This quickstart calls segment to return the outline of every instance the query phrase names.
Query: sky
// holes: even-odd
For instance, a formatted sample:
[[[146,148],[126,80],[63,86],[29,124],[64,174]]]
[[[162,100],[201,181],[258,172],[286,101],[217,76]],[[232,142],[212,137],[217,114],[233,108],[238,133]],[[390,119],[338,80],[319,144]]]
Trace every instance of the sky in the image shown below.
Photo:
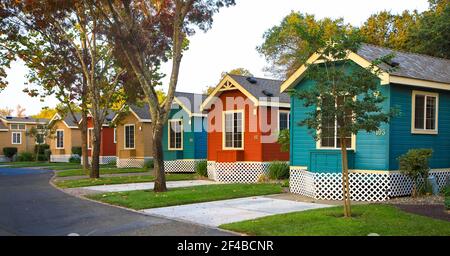
[[[280,23],[282,19],[292,11],[313,14],[319,19],[326,17],[337,18],[344,18],[345,22],[359,27],[370,15],[383,10],[389,10],[393,13],[400,13],[405,10],[417,10],[421,12],[428,8],[428,0],[336,0],[236,0],[236,5],[232,7],[221,9],[219,13],[214,16],[214,21],[211,29],[205,33],[200,31],[190,38],[189,50],[185,52],[182,60],[177,91],[201,93],[208,86],[217,86],[222,72],[241,67],[249,70],[257,77],[271,78],[270,74],[266,74],[263,70],[267,63],[263,57],[255,50],[263,41],[263,34],[270,28]],[[42,107],[54,107],[59,102],[53,97],[49,95],[42,103],[39,98],[32,98],[21,91],[25,88],[27,71],[22,62],[15,62],[7,72],[8,76],[9,86],[0,93],[0,108],[14,108],[19,104],[26,109],[26,115],[32,115],[38,113]],[[171,70],[171,62],[162,65],[162,71],[169,76]],[[167,77],[162,81],[165,85],[169,82]]]

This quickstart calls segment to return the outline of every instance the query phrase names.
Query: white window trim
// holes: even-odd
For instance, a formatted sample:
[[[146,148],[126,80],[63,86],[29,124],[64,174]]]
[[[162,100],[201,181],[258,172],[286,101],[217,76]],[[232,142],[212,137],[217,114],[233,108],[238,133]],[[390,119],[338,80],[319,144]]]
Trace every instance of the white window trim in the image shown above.
[[[113,143],[116,144],[117,144],[117,128],[114,128],[113,131]]]
[[[10,124],[10,129],[16,131],[26,131],[26,126],[25,124],[17,123],[14,123]],[[23,125],[24,129],[13,129],[12,126],[15,125],[19,127],[21,125]]]
[[[278,132],[282,131],[280,129],[280,117],[281,113],[286,113],[288,115],[287,122],[287,130],[290,130],[290,111],[288,110],[278,110],[278,115],[277,130]]]
[[[177,151],[184,150],[184,131],[183,120],[181,119],[171,119],[169,120],[168,121],[168,150],[171,151]],[[181,148],[172,148],[170,145],[170,131],[171,127],[170,123],[173,122],[181,122],[181,128],[180,126],[181,132]]]
[[[128,124],[124,125],[124,149],[127,150],[134,150],[136,147],[136,128],[135,124]],[[126,147],[126,139],[127,141],[126,134],[126,127],[130,127],[132,126],[134,127],[133,132],[134,143],[134,147],[130,148]]]
[[[245,121],[246,123],[245,114],[245,110],[228,110],[222,112],[222,149],[225,150],[244,150],[245,144]],[[235,113],[241,113],[242,115],[242,147],[239,148],[235,147],[226,147],[226,136],[225,123],[226,123],[225,119],[225,115],[228,114],[233,114]]]
[[[321,144],[321,129],[317,130],[317,134],[319,135],[319,139],[316,142],[316,149],[327,150],[341,150],[341,148],[336,146],[338,137],[337,134],[337,120],[335,120],[335,147],[323,147]],[[346,149],[356,151],[356,135],[352,133],[351,138],[351,147],[349,148]],[[317,107],[318,110],[320,110],[320,107]]]
[[[414,134],[425,134],[434,135],[438,134],[438,127],[439,105],[439,94],[437,93],[422,91],[413,90],[412,95],[412,101],[411,122],[411,133]],[[421,95],[425,96],[425,107],[426,105],[426,97],[428,96],[435,97],[436,99],[436,109],[435,124],[435,128],[434,130],[428,129],[426,129],[426,106],[424,109],[424,129],[416,129],[415,126],[415,101],[416,95]]]
[[[64,131],[63,129],[59,129],[57,130],[56,131],[55,148],[58,149],[64,149],[65,144],[64,141],[64,135],[65,137]],[[62,147],[58,147],[58,132],[62,132],[62,141],[63,145]]]
[[[92,149],[92,145],[90,144],[92,144],[90,139],[90,137],[91,139],[90,134],[92,134],[93,130],[93,128],[88,128],[87,135],[87,149],[90,150]]]
[[[12,132],[11,139],[11,144],[14,145],[21,145],[22,143],[22,132]],[[20,138],[19,143],[14,143],[14,135],[15,135],[17,134],[21,135],[18,137]]]

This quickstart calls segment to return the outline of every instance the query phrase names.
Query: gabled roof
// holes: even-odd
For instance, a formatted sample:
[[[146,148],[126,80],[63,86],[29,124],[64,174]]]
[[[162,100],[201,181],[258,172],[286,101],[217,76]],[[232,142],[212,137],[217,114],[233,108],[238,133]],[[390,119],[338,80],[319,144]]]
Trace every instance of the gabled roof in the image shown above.
[[[367,68],[375,60],[390,54],[394,54],[394,58],[390,62],[399,64],[394,70],[388,63],[381,63],[378,67],[382,71],[379,75],[382,84],[388,84],[392,83],[424,87],[437,89],[450,90],[450,60],[441,58],[395,50],[369,44],[362,44],[356,53],[348,51],[347,58],[353,61],[362,67]],[[299,83],[303,78],[307,69],[307,65],[302,65],[298,70],[281,85],[281,93]],[[320,60],[327,57],[315,52],[306,62],[307,64],[320,63]]]
[[[71,114],[66,114],[64,118],[63,119],[59,113],[56,113],[53,117],[49,122],[49,125],[56,121],[60,120],[69,128],[74,129],[78,129],[78,123],[81,119],[82,117],[81,113],[74,113],[75,117],[76,117],[77,121],[74,120]]]
[[[133,105],[129,105],[129,108],[132,113],[138,118],[140,122],[151,122],[151,118],[148,104],[144,104],[143,106],[140,106],[132,104]]]
[[[208,95],[183,92],[175,92],[174,97],[174,102],[179,104],[190,116],[195,116],[193,115],[202,116],[206,114],[207,113],[200,111],[200,107],[203,102],[207,97],[207,96]]]
[[[290,107],[290,96],[286,93],[281,93],[279,89],[282,81],[278,80],[235,75],[227,74],[222,80],[216,88],[201,105],[201,109],[208,109],[211,105],[214,98],[219,96],[222,91],[237,89],[243,93],[258,106],[267,106]]]
[[[6,123],[15,123],[34,124],[46,124],[48,121],[48,119],[38,119],[30,117],[17,117],[7,116],[5,117],[1,116],[0,119],[1,119]]]

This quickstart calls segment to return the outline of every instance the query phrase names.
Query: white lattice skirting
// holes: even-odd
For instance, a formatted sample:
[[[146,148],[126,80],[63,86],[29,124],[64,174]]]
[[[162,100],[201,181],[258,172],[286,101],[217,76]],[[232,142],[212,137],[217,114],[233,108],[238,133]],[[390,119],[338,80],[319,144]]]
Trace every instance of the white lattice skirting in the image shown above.
[[[51,155],[50,158],[50,162],[56,162],[65,163],[69,162],[69,159],[73,156],[77,156],[79,155],[74,155],[68,154],[70,155]]]
[[[356,201],[384,201],[394,197],[411,195],[414,184],[411,179],[397,172],[393,172],[381,171],[378,173],[374,171],[357,171],[349,173],[350,181],[350,190],[351,200]],[[342,200],[342,173],[314,173],[299,169],[291,169],[290,174],[290,192],[299,194],[321,200]],[[435,175],[440,190],[445,186],[446,179],[450,176],[450,169],[435,169],[430,171],[430,175]]]
[[[123,159],[117,158],[116,164],[117,168],[140,168],[144,167],[145,162],[154,158],[150,157],[146,157],[144,158],[135,158]]]
[[[114,163],[116,162],[116,158],[118,157],[115,156],[100,156],[99,159],[100,165],[102,165]],[[89,164],[93,163],[92,162],[92,157],[87,158],[89,159]],[[81,159],[81,163],[83,163],[83,159]]]
[[[269,163],[265,162],[237,162],[223,163],[208,161],[208,178],[219,182],[228,183],[257,183],[262,175],[266,175],[267,176],[269,172]]]
[[[206,161],[203,159],[177,159],[179,160],[164,161],[164,169],[166,173],[191,173],[195,172],[195,168],[197,163],[202,161]]]

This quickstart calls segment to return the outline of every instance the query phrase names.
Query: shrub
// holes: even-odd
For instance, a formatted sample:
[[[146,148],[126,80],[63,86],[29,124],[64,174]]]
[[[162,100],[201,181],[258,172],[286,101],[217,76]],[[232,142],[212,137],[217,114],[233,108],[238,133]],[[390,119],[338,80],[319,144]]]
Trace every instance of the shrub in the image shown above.
[[[16,160],[19,162],[24,162],[33,161],[35,160],[32,153],[30,152],[21,152],[23,153],[19,153]]]
[[[3,152],[6,158],[7,157],[11,159],[13,158],[13,156],[17,154],[18,150],[16,147],[5,147],[4,149],[3,147]]]
[[[413,181],[414,186],[412,194],[413,196],[417,196],[418,194],[422,194],[428,190],[428,179],[429,169],[428,161],[431,157],[433,152],[431,149],[410,149],[407,153],[403,155],[398,158],[400,171],[403,174],[411,178]],[[419,189],[419,184],[422,181],[424,185]]]
[[[46,149],[45,151],[44,149],[44,154],[46,161],[50,161],[51,151],[50,149]]]
[[[280,131],[278,138],[278,142],[281,146],[281,151],[284,152],[289,152],[290,148],[290,131],[287,129]]]
[[[35,145],[34,153],[36,154],[43,155],[45,154],[45,150],[50,149],[50,145],[46,144],[43,144],[39,145]]]
[[[81,157],[82,155],[82,147],[72,147],[72,154],[77,155]]]
[[[289,188],[290,184],[289,180],[288,179],[284,181],[281,185],[282,187]]]
[[[152,158],[151,160],[147,160],[144,164],[144,169],[149,170],[153,169],[154,167],[154,161]]]
[[[447,178],[447,180],[446,185],[444,189],[445,205],[446,210],[449,210],[450,212],[450,178]]]
[[[269,178],[273,180],[288,179],[289,177],[289,164],[285,162],[271,162],[269,166]]]
[[[37,161],[47,161],[50,159],[44,154],[41,154],[37,155]]]
[[[78,156],[73,156],[69,158],[69,163],[81,163],[81,158]]]
[[[208,177],[207,168],[207,161],[200,161],[198,162],[197,162],[195,166],[195,170],[198,175],[202,177]]]

